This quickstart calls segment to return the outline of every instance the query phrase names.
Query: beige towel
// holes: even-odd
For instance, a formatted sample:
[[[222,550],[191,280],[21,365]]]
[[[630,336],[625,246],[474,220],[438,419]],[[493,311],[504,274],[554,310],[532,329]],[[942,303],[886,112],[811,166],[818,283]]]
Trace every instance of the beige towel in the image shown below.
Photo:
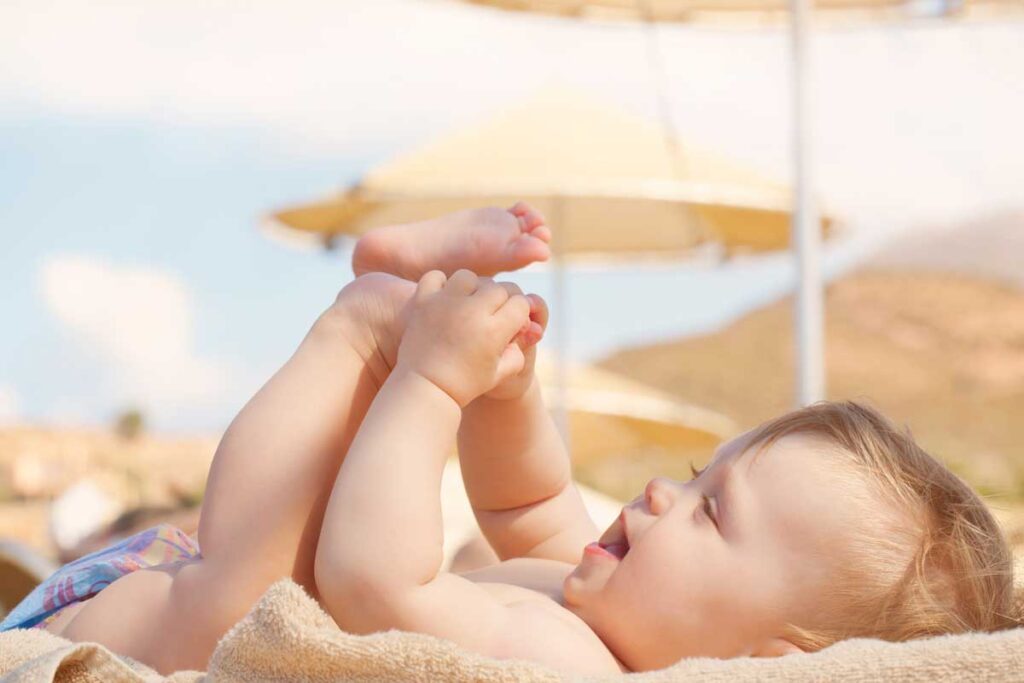
[[[68,641],[37,629],[0,633],[0,674],[4,683],[73,682],[133,682],[168,681],[176,683],[199,681],[399,681],[422,680],[468,681],[566,681],[548,668],[527,662],[494,660],[468,653],[447,642],[419,634],[391,632],[359,637],[341,632],[327,614],[298,585],[287,579],[273,585],[251,611],[222,638],[209,663],[208,672],[179,672],[165,679],[141,664],[115,656],[102,646]],[[667,681],[746,681],[763,680],[806,681],[810,680],[958,682],[1024,680],[1024,628],[997,634],[950,636],[902,644],[868,640],[845,641],[818,653],[773,659],[687,660],[664,670],[628,677],[644,683]],[[620,674],[599,680],[623,679]]]

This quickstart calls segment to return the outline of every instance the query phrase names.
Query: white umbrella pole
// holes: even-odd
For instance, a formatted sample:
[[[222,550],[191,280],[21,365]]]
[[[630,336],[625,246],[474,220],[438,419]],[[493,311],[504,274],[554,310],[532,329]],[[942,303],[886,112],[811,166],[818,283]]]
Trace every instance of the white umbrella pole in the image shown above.
[[[811,29],[811,0],[791,0],[791,53],[792,57],[794,205],[792,215],[792,231],[798,265],[799,286],[796,300],[795,331],[798,367],[796,400],[799,407],[821,400],[825,397],[823,298],[820,259],[820,221],[813,197],[813,186],[811,180],[811,147],[809,61],[808,41]]]

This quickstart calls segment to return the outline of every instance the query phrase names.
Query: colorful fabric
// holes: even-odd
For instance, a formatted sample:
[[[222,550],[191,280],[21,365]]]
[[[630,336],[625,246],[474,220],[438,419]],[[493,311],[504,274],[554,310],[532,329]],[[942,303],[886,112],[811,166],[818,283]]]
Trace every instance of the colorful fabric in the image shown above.
[[[37,587],[10,612],[0,625],[0,632],[17,628],[42,628],[56,617],[59,611],[71,604],[90,598],[122,576],[141,569],[200,557],[198,544],[177,527],[164,523],[141,532],[106,548],[82,557],[62,567]]]

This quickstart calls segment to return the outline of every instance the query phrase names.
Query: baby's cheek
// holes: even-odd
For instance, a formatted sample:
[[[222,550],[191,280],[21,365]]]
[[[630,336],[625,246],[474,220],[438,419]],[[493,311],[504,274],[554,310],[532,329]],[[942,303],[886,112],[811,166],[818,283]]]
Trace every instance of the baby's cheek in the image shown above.
[[[689,603],[698,594],[711,585],[717,585],[728,579],[724,576],[720,575],[715,556],[706,549],[683,543],[663,544],[657,548],[647,558],[644,582],[651,592],[667,602],[683,601]]]
[[[658,596],[667,591],[673,591],[679,582],[685,580],[687,572],[679,557],[663,548],[655,547],[651,545],[630,550],[618,573],[626,581],[645,595]]]
[[[681,638],[685,640],[696,637],[705,618],[706,608],[700,591],[694,591],[694,584],[705,580],[691,562],[662,550],[646,556],[632,567],[623,566],[619,577],[621,584],[616,587],[613,611],[618,617],[617,625],[634,637],[641,633],[651,648],[664,641],[675,643]]]

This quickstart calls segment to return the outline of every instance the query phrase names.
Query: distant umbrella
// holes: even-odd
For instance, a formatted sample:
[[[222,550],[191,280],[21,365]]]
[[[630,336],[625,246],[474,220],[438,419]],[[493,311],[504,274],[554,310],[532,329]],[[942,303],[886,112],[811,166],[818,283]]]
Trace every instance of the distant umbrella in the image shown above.
[[[595,462],[606,456],[635,452],[648,446],[671,451],[703,452],[710,455],[718,444],[737,433],[738,427],[730,418],[714,411],[684,402],[654,387],[607,370],[587,365],[571,365],[566,372],[566,385],[561,399],[557,393],[548,401],[553,410],[563,409],[568,415],[573,460],[577,463]],[[553,388],[558,377],[553,364],[543,357],[538,366],[538,376],[543,387]]]
[[[274,212],[270,230],[283,228],[316,240],[328,241],[345,236],[357,236],[376,226],[420,220],[459,209],[490,204],[508,205],[523,198],[547,215],[553,227],[555,256],[612,258],[616,260],[641,256],[676,257],[707,241],[722,245],[728,252],[785,249],[789,243],[789,188],[706,149],[679,140],[679,155],[666,147],[663,131],[643,120],[591,100],[585,94],[550,89],[477,125],[457,130],[376,167],[335,196]],[[832,221],[824,219],[821,228],[826,231]]]

